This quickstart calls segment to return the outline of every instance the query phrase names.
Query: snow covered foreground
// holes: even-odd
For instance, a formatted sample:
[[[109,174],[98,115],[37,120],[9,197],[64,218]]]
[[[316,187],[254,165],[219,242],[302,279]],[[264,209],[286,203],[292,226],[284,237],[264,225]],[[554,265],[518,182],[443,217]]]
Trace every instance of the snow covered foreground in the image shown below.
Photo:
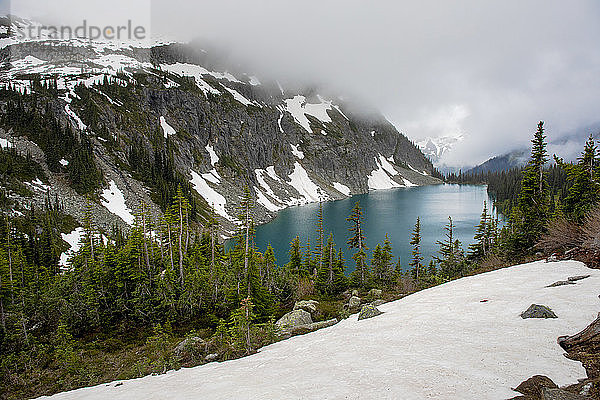
[[[593,321],[600,310],[600,270],[587,269],[582,263],[566,261],[553,263],[534,262],[454,281],[378,307],[386,313],[375,318],[359,321],[355,315],[334,326],[309,334],[292,338],[261,349],[260,353],[246,358],[175,371],[162,375],[126,381],[116,387],[116,382],[54,395],[54,399],[372,399],[503,399],[518,395],[509,389],[535,374],[545,374],[560,385],[574,383],[586,373],[579,363],[566,359],[556,342],[557,336],[577,333]],[[519,314],[533,303],[547,305],[558,315],[558,319],[522,319]],[[573,285],[546,288],[550,283],[572,276],[588,274],[592,276]]]

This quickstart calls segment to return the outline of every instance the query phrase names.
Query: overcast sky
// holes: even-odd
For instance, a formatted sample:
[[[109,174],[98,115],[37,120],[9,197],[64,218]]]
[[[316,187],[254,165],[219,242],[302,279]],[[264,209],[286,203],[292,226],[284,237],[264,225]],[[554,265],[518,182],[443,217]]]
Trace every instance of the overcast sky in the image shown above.
[[[241,58],[250,61],[258,71],[275,78],[318,82],[377,107],[401,131],[415,141],[423,138],[464,133],[467,138],[446,160],[450,164],[473,164],[505,151],[527,144],[539,120],[545,120],[549,137],[554,138],[574,129],[600,121],[600,0],[481,1],[415,1],[313,0],[291,1],[278,0],[198,1],[184,0],[152,1],[151,8],[145,0],[108,0],[91,5],[82,1],[55,0],[48,4],[32,0],[12,1],[13,11],[39,18],[77,18],[81,15],[112,18],[127,5],[126,14],[146,18],[151,9],[152,33],[180,40],[197,38],[226,47]]]

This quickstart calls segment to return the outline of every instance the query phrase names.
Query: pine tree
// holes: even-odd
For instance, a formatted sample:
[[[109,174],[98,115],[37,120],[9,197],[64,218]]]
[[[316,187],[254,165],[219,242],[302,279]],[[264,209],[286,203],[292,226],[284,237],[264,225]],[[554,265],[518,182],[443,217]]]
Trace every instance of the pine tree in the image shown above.
[[[544,131],[543,122],[540,121],[532,142],[531,157],[523,173],[520,192],[518,198],[518,204],[511,216],[511,226],[513,233],[511,240],[513,251],[524,252],[530,251],[545,229],[549,216],[549,206],[550,202],[548,190],[548,184],[544,176],[543,167],[548,159]]]
[[[574,219],[581,224],[587,212],[598,202],[600,194],[600,184],[596,175],[596,170],[599,164],[597,148],[592,135],[590,135],[586,143],[583,151],[581,155],[578,159],[578,163],[574,165],[564,163],[562,159],[555,157],[557,164],[561,166],[567,174],[567,178],[569,185],[566,197],[562,201],[561,210],[565,215]]]
[[[348,247],[351,249],[357,249],[357,252],[352,257],[356,264],[356,268],[353,273],[358,279],[358,283],[362,286],[364,286],[368,278],[368,271],[366,263],[366,257],[367,259],[366,250],[368,249],[365,245],[365,239],[362,228],[362,210],[358,201],[356,202],[349,217],[345,219],[352,224],[348,229],[351,235],[347,242]]]
[[[320,293],[331,296],[339,293],[345,289],[345,278],[343,268],[343,261],[338,256],[335,249],[335,245],[332,234],[330,234],[327,241],[324,251],[325,255],[324,260],[318,271],[316,283],[316,286]]]
[[[288,267],[294,276],[298,277],[301,275],[302,265],[302,256],[300,248],[300,241],[299,236],[296,236],[290,244],[289,257],[290,261],[289,262]]]
[[[317,266],[317,268],[319,271],[322,267],[324,255],[324,238],[323,215],[323,209],[322,202],[319,202],[319,207],[317,215],[317,224],[316,228],[317,236],[317,241],[315,254]]]
[[[391,245],[387,233],[383,245],[377,244],[373,253],[372,260],[373,274],[378,283],[384,285],[390,285],[393,273],[393,267],[391,263],[393,257]]]
[[[253,208],[252,195],[248,186],[245,186],[243,195],[240,204],[242,212],[240,216],[242,221],[242,227],[244,231],[244,275],[246,279],[248,294],[249,298],[251,294],[251,290],[249,282],[250,278],[249,266],[250,252],[250,240],[252,225],[252,218],[251,209]]]
[[[188,220],[190,205],[183,193],[180,185],[177,190],[173,205],[173,213],[176,217],[178,221],[178,254],[179,276],[182,287],[184,283],[184,259],[187,248],[187,239],[184,244],[184,227],[187,232],[188,224]]]
[[[418,281],[420,275],[420,271],[422,268],[422,264],[423,257],[422,257],[420,249],[422,237],[421,236],[421,232],[420,217],[417,218],[410,243],[411,246],[413,246],[412,253],[412,259],[408,266],[412,267],[413,274]]]
[[[392,246],[387,234],[386,234],[383,245],[382,249],[381,258],[383,266],[383,272],[382,279],[385,285],[389,285],[392,283],[393,273],[393,267],[392,263],[393,257]]]
[[[485,257],[490,249],[492,241],[493,220],[487,209],[487,202],[485,201],[479,224],[475,227],[476,229],[474,237],[476,243],[470,245],[469,248],[468,258],[471,260],[477,260]]]
[[[438,252],[439,256],[434,257],[435,261],[440,265],[440,273],[447,278],[453,278],[461,275],[465,272],[464,269],[466,267],[461,245],[460,241],[454,237],[454,224],[452,218],[448,217],[449,222],[445,227],[445,240],[436,242],[440,247]]]

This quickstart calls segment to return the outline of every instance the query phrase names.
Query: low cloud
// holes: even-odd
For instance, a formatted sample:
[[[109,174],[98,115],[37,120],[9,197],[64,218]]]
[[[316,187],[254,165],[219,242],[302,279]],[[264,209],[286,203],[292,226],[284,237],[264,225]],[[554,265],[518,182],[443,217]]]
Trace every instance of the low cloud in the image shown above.
[[[214,1],[154,0],[152,4],[152,33],[162,37],[187,41],[195,38],[225,49],[237,59],[247,62],[249,69],[283,81],[304,83],[315,82],[333,91],[377,107],[400,130],[416,141],[426,137],[465,134],[466,139],[444,160],[451,165],[474,164],[502,152],[527,145],[539,120],[546,120],[548,138],[555,138],[565,133],[600,120],[597,110],[600,98],[600,2],[593,0],[566,2],[562,0],[535,0],[524,2],[483,2],[479,0],[465,0],[458,2],[381,0],[375,3],[358,0],[310,0],[291,2],[277,0],[245,1],[220,0]],[[26,11],[26,1],[30,1],[32,13],[50,18],[76,17],[63,0],[58,0],[48,5],[28,0],[20,2]],[[77,13],[86,13],[83,1],[78,3]]]

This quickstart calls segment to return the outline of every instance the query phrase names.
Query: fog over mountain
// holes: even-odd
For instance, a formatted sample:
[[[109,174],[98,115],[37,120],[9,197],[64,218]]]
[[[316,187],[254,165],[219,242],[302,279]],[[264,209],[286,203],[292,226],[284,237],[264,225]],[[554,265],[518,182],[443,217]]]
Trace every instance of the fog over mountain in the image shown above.
[[[301,2],[257,1],[143,1],[122,2],[110,1],[97,4],[60,0],[48,4],[24,0],[9,4],[9,12],[43,21],[67,21],[75,24],[83,18],[111,23],[128,15],[150,15],[153,35],[183,41],[197,39],[223,49],[232,59],[246,64],[251,71],[286,82],[319,84],[348,98],[357,98],[382,111],[395,126],[416,142],[431,137],[465,135],[464,139],[442,158],[447,165],[475,165],[491,157],[527,145],[538,120],[545,120],[550,140],[600,120],[597,104],[600,100],[600,47],[596,44],[600,33],[600,3],[593,0],[572,2],[556,1],[496,2],[382,1],[371,3],[357,0],[305,1]]]

